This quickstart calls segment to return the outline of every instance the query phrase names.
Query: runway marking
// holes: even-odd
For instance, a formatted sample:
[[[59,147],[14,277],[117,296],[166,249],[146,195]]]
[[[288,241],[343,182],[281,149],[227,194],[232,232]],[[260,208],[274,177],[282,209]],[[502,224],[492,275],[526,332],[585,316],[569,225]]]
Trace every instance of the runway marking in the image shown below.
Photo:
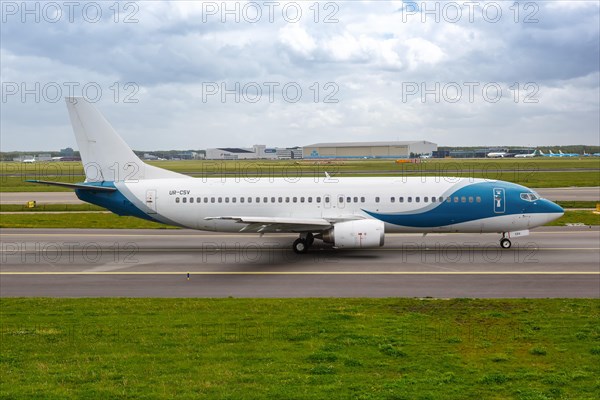
[[[188,272],[190,276],[197,275],[600,275],[600,272],[582,271],[469,271],[456,271],[452,272],[444,271],[199,271],[195,272],[191,271],[113,271],[55,271],[51,272],[31,271],[26,272],[20,271],[13,271],[11,272],[0,272],[0,276],[5,275],[176,275],[187,276]]]

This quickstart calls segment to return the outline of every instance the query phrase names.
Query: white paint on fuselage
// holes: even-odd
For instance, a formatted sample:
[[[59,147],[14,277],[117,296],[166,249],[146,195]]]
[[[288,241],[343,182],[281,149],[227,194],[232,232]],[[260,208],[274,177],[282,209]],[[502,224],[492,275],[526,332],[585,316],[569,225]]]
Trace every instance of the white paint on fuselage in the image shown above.
[[[256,179],[214,178],[156,179],[115,183],[118,189],[139,208],[147,212],[151,209],[145,205],[148,190],[156,190],[156,214],[151,215],[161,222],[194,229],[227,232],[239,232],[246,224],[228,220],[207,220],[206,217],[240,216],[249,217],[312,218],[323,218],[331,221],[358,218],[373,218],[361,210],[382,213],[420,212],[438,207],[439,202],[431,203],[431,198],[445,197],[468,185],[491,181],[479,179],[439,177],[379,178],[266,178]],[[404,232],[499,232],[529,229],[543,224],[556,218],[556,214],[519,214],[495,216],[490,212],[490,217],[456,224],[429,228],[401,226],[385,223],[385,233]],[[456,213],[468,213],[469,204],[458,203]],[[392,196],[406,198],[403,203],[389,201]],[[493,210],[493,203],[489,200],[489,210]],[[409,196],[414,200],[410,203],[406,201]],[[423,202],[424,197],[428,197],[429,201]],[[420,202],[414,202],[418,195]],[[338,201],[340,197],[344,198],[343,202]],[[329,196],[329,203],[324,201]]]

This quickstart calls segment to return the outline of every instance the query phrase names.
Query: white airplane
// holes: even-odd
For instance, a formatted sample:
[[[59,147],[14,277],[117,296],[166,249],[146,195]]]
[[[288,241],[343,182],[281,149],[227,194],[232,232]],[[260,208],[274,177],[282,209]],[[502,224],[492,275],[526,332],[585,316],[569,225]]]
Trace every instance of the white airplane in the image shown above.
[[[504,158],[508,153],[503,151],[501,152],[490,152],[485,155],[489,158]]]
[[[27,158],[22,160],[23,163],[35,163],[36,161],[36,159],[34,155],[32,158]]]
[[[327,174],[322,178],[229,178],[193,178],[143,163],[132,151],[97,109],[82,98],[67,98],[67,106],[86,174],[85,182],[76,184],[40,181],[33,182],[73,188],[81,200],[104,207],[119,215],[127,215],[186,228],[219,232],[273,233],[277,232],[296,233],[300,236],[293,242],[293,251],[304,254],[316,239],[332,244],[334,248],[366,248],[383,246],[385,233],[417,232],[426,234],[432,232],[494,232],[502,234],[501,248],[511,248],[510,238],[528,234],[531,229],[563,216],[563,209],[549,200],[543,199],[532,190],[509,182],[467,178],[407,177],[331,178]]]
[[[537,150],[535,150],[531,153],[525,154],[517,154],[516,153],[515,158],[532,158],[536,156],[537,154]]]

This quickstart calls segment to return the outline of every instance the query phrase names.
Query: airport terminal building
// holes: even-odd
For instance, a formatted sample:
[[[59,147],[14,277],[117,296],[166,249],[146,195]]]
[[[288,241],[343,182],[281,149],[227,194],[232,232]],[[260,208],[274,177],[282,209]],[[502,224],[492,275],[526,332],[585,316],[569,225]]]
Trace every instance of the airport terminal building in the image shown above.
[[[307,159],[324,158],[408,158],[412,155],[430,154],[438,148],[437,144],[426,141],[392,141],[388,142],[357,142],[319,143],[308,145],[303,147],[303,158]]]

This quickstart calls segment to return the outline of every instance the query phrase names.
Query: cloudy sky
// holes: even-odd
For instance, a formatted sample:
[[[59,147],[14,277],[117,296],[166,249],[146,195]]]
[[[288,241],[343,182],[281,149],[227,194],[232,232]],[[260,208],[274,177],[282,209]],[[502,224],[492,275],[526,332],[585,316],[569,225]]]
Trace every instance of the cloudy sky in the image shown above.
[[[70,94],[93,100],[129,144],[138,150],[179,149],[253,145],[291,146],[334,141],[430,140],[444,146],[600,144],[600,68],[599,1],[494,2],[400,2],[396,1],[274,2],[156,2],[22,2],[3,1],[0,56],[2,88],[1,111],[1,150],[53,150],[76,145],[62,98]]]

